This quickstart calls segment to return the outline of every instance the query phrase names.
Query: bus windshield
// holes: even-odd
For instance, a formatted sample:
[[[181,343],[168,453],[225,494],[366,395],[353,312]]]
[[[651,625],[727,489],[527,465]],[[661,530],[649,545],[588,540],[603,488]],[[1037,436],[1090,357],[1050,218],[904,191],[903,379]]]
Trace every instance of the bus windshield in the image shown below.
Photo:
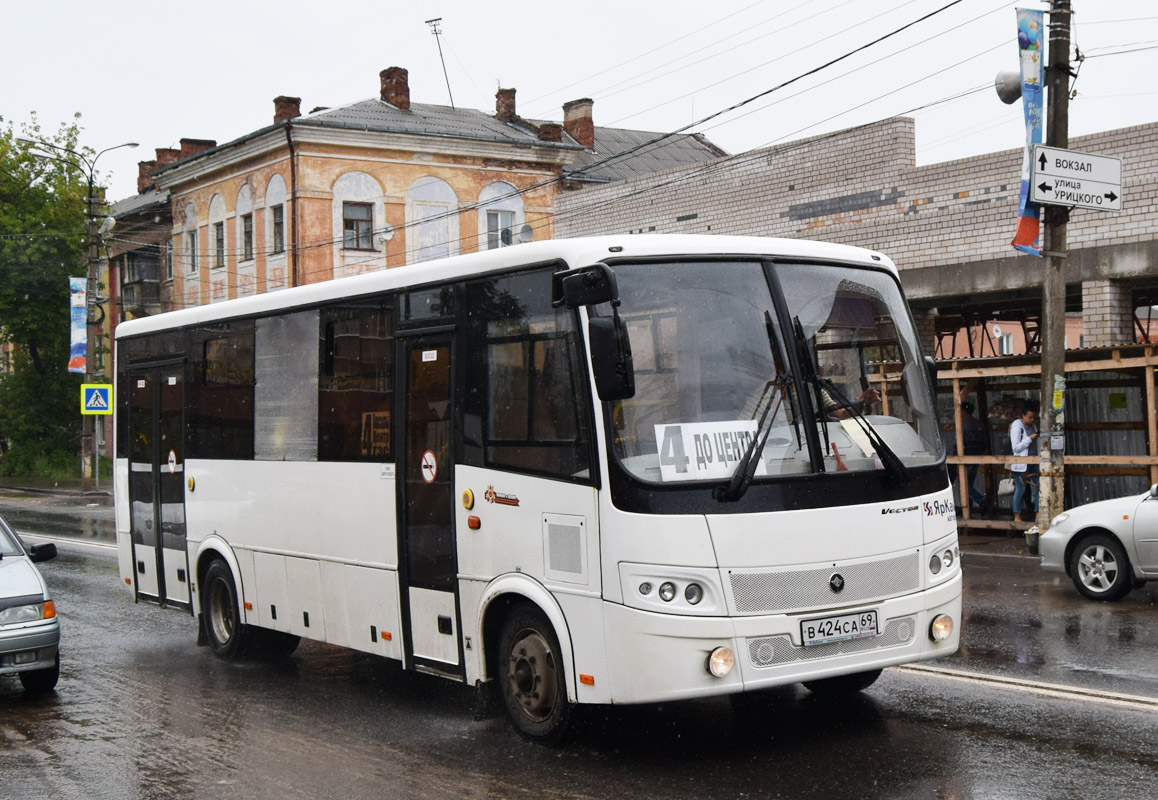
[[[630,333],[636,381],[636,396],[612,406],[613,451],[631,476],[648,482],[726,481],[732,478],[754,439],[759,458],[749,471],[753,478],[811,473],[817,464],[825,472],[885,469],[894,455],[900,469],[938,463],[943,457],[926,374],[899,285],[884,271],[830,265],[777,264],[769,274],[761,262],[747,261],[616,265],[622,312]],[[789,319],[781,319],[772,295],[774,285],[782,292]],[[813,457],[808,444],[812,432],[819,451]]]

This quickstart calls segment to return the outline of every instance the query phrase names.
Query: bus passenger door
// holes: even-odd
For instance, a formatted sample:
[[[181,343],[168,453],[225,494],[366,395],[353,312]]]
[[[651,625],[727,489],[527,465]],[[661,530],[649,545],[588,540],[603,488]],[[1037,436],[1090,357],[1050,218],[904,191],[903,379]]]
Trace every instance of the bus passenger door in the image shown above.
[[[133,371],[130,375],[129,462],[129,495],[137,599],[185,608],[190,608],[184,497],[183,364]]]
[[[451,376],[451,339],[448,334],[401,341],[406,392],[400,393],[401,440],[397,462],[401,600],[407,661],[420,670],[456,676],[463,676],[457,596],[457,559],[453,502],[453,398]]]

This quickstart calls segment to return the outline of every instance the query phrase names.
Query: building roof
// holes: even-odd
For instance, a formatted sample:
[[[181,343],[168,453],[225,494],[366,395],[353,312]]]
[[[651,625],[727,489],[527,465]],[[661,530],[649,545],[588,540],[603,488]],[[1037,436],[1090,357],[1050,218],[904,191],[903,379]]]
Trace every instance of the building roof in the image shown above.
[[[650,146],[641,146],[663,136],[659,133],[616,128],[596,127],[594,152],[586,149],[564,131],[561,143],[539,139],[538,127],[548,121],[517,119],[505,123],[492,114],[478,110],[412,102],[409,110],[402,110],[377,98],[371,98],[293,118],[291,122],[294,127],[313,127],[438,137],[563,149],[574,153],[574,163],[564,168],[564,176],[576,180],[603,183],[626,179],[708,161],[728,154],[699,134],[677,134],[665,137]],[[161,175],[179,165],[206,158],[280,128],[281,122],[251,132],[234,140],[198,153],[155,172]],[[630,151],[630,155],[617,159],[613,157]]]
[[[167,206],[170,193],[166,190],[151,189],[140,194],[117,201],[112,204],[110,213],[114,218],[119,219],[141,212]]]
[[[690,166],[727,155],[726,151],[720,149],[699,134],[675,134],[667,136],[654,132],[615,128],[596,127],[593,151],[585,150],[579,154],[575,162],[564,170],[564,174],[574,179],[597,182],[607,182],[630,179],[675,168]],[[624,158],[616,158],[620,153],[629,153]]]
[[[505,123],[494,116],[478,110],[428,104],[412,103],[409,110],[402,110],[379,99],[373,98],[329,109],[293,119],[294,126],[336,127],[359,130],[409,134],[517,144],[531,144],[569,149],[580,148],[578,144],[566,137],[562,143],[539,140],[537,128],[520,121]]]

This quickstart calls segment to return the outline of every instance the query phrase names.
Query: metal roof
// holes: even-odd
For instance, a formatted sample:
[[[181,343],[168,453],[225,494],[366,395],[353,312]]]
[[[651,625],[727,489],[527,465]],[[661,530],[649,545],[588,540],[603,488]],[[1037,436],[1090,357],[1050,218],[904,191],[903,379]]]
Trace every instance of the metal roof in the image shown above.
[[[594,152],[585,150],[579,154],[575,162],[565,169],[565,174],[573,179],[601,182],[624,180],[709,161],[728,154],[697,134],[676,134],[668,136],[653,132],[614,128],[595,127]],[[613,157],[635,149],[639,149],[622,159]],[[647,145],[657,139],[656,143]]]
[[[139,212],[156,207],[162,207],[168,204],[169,194],[167,190],[153,189],[134,196],[117,201],[111,205],[111,215],[115,218],[120,219]]]
[[[293,119],[294,126],[338,127],[350,129],[455,138],[574,149],[580,147],[568,138],[559,143],[540,140],[534,127],[517,122],[505,123],[494,116],[478,110],[427,104],[412,103],[409,110],[402,110],[379,99],[372,98]]]

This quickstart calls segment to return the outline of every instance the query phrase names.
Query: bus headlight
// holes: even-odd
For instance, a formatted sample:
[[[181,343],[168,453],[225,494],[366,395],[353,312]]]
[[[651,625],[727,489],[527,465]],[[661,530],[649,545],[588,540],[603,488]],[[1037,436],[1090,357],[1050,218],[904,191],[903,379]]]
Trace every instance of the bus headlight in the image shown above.
[[[672,601],[674,599],[676,592],[676,586],[671,582],[663,582],[659,588],[659,596],[663,601],[668,602]]]
[[[955,556],[953,550],[949,549],[944,552],[941,557],[945,567],[947,569],[951,567],[954,561]]]
[[[932,640],[938,642],[946,640],[952,635],[954,624],[951,617],[944,614],[940,614],[935,617],[931,624],[929,634]]]
[[[690,583],[685,589],[684,596],[688,603],[692,605],[697,605],[703,598],[703,589],[698,583]]]
[[[711,652],[707,662],[707,670],[714,676],[720,678],[727,676],[732,670],[735,664],[735,657],[733,652],[727,647],[718,647]]]
[[[940,556],[936,554],[931,556],[929,563],[929,570],[933,575],[937,575],[942,570],[942,562]]]

